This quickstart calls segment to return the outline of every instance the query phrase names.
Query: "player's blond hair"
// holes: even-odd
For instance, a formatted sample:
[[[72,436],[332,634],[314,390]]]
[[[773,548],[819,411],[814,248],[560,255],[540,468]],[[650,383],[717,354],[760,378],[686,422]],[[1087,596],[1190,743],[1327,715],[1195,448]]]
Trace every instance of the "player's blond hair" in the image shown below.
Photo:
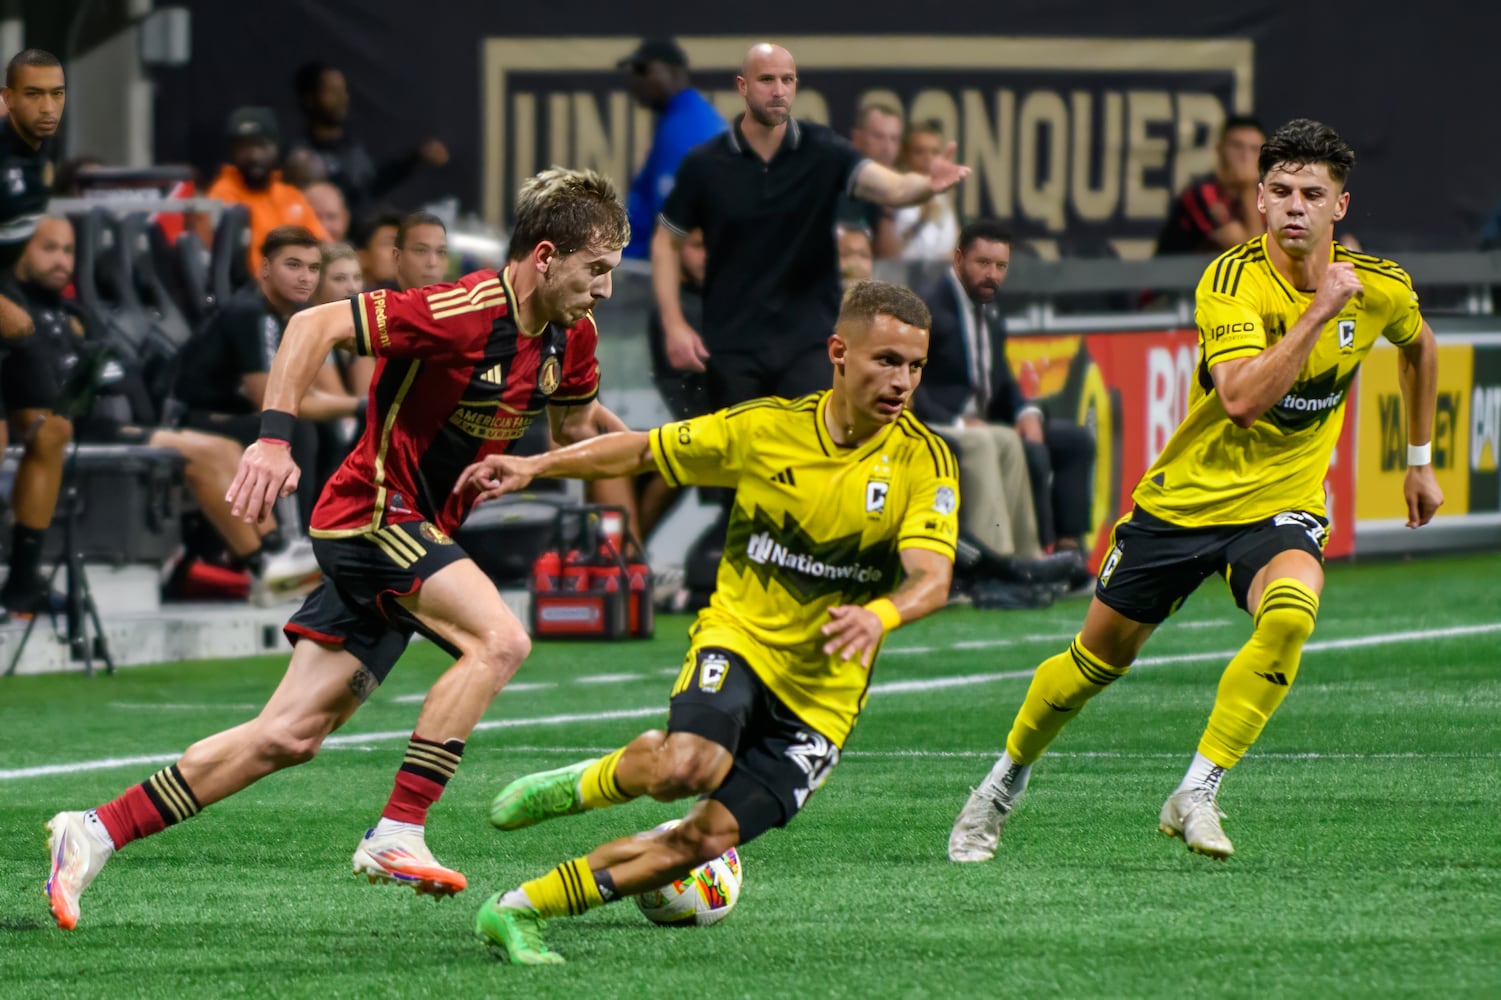
[[[565,255],[587,249],[610,251],[622,249],[630,240],[629,222],[615,186],[609,178],[593,170],[574,170],[555,166],[540,172],[522,185],[517,202],[509,255],[512,260],[525,259],[539,243],[550,242]]]

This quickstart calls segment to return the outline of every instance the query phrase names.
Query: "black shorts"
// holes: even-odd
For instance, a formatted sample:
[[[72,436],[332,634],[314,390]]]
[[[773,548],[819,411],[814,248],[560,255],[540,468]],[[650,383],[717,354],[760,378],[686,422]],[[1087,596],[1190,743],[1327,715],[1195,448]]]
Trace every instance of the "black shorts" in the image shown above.
[[[1239,608],[1246,609],[1248,591],[1254,576],[1278,554],[1293,550],[1305,551],[1322,562],[1322,551],[1328,535],[1328,519],[1303,511],[1287,511],[1253,524],[1223,527],[1187,528],[1174,525],[1137,508],[1116,524],[1111,536],[1111,546],[1100,568],[1096,594],[1100,601],[1129,619],[1146,624],[1159,624],[1176,611],[1194,590],[1212,573],[1225,576]]]
[[[9,413],[24,409],[53,409],[61,393],[58,362],[46,337],[35,334],[10,341],[6,352],[0,356],[0,396],[5,413]]]
[[[396,599],[414,594],[426,579],[452,563],[468,558],[464,550],[427,521],[389,525],[376,531],[340,538],[313,538],[313,549],[325,579],[287,623],[283,631],[293,644],[304,638],[343,647],[371,671],[378,683],[382,683],[416,631],[420,632],[457,658],[459,650],[429,630]]]
[[[747,843],[767,830],[787,824],[838,763],[840,751],[831,740],[802,723],[761,680],[741,656],[720,646],[690,648],[685,664],[686,685],[671,697],[668,731],[692,733],[717,743],[733,753],[734,763],[724,782],[707,797],[721,802],[735,816],[740,828],[740,843]]]

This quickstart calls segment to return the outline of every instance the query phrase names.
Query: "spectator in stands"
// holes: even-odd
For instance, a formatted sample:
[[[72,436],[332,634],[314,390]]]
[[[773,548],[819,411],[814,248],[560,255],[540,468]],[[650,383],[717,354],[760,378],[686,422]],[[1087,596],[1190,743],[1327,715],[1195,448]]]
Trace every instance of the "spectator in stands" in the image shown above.
[[[899,173],[864,156],[828,128],[790,117],[798,78],[791,53],[779,46],[761,43],[747,53],[737,85],[747,108],[726,133],[695,148],[685,157],[653,238],[652,268],[655,297],[661,313],[667,359],[676,370],[707,371],[711,409],[768,394],[798,396],[825,388],[826,343],[841,302],[840,274],[833,232],[839,194],[846,191],[884,206],[916,204],[959,183],[970,171],[942,155],[933,160],[928,175]],[[682,240],[696,227],[704,230],[707,256],[702,335],[684,319],[679,297]]]
[[[1216,149],[1216,168],[1213,174],[1195,178],[1177,198],[1159,235],[1156,254],[1216,254],[1264,232],[1265,224],[1256,202],[1259,178],[1258,158],[1267,134],[1258,120],[1248,116],[1232,116],[1224,123]]]
[[[858,282],[870,279],[873,272],[873,250],[871,232],[861,225],[842,224],[836,225],[836,241],[842,285],[846,289]]]
[[[446,226],[441,218],[429,212],[417,212],[404,217],[396,233],[394,248],[394,259],[397,284],[400,290],[422,287],[444,281],[448,272],[449,256]]]
[[[322,248],[322,264],[312,304],[321,304],[351,297],[363,291],[362,273],[358,253],[345,242],[325,243]]]
[[[932,261],[945,260],[952,254],[958,238],[959,225],[951,191],[934,196],[920,205],[898,208],[891,213],[891,229],[900,247],[897,256],[906,261]],[[900,164],[908,171],[926,174],[933,159],[942,154],[945,144],[941,124],[932,121],[911,124],[904,138]]]
[[[250,214],[249,274],[261,274],[261,247],[273,230],[285,226],[306,227],[319,242],[329,238],[301,190],[285,182],[277,170],[279,133],[275,115],[269,108],[243,106],[232,113],[225,124],[230,162],[222,166],[220,174],[208,191],[208,197],[247,206]]]
[[[0,423],[0,448],[5,447],[8,429],[23,446],[11,492],[13,523],[9,573],[0,594],[0,620],[56,609],[59,603],[39,571],[44,540],[57,506],[67,448],[74,434],[71,421],[52,412],[57,395],[47,332],[56,322],[66,322],[56,310],[59,296],[72,277],[73,240],[70,225],[57,226],[44,219],[35,225],[33,237],[8,275],[7,287],[19,307],[26,310],[34,332],[9,344],[0,366],[0,395],[9,424]]]
[[[181,351],[175,397],[187,407],[185,423],[190,428],[228,436],[247,446],[259,437],[260,413],[269,369],[289,318],[311,300],[321,271],[320,239],[302,227],[281,227],[268,234],[261,249],[263,256],[258,280],[235,293]],[[365,398],[345,393],[333,393],[315,386],[302,401],[297,440],[290,442],[301,468],[318,468],[317,430],[313,423],[363,414]],[[305,489],[299,489],[299,507],[305,520],[316,498],[316,476],[309,475]]]
[[[897,167],[902,142],[903,118],[901,111],[887,104],[872,102],[864,105],[857,112],[854,126],[850,134],[850,141],[856,150],[874,162],[893,169]],[[874,255],[878,257],[896,257],[901,247],[892,229],[892,211],[884,205],[846,193],[841,195],[837,216],[841,223],[854,228],[862,228],[870,233]]]
[[[313,183],[303,188],[303,194],[310,204],[328,239],[333,242],[343,242],[349,234],[350,214],[342,193],[338,187],[325,180]]]
[[[254,595],[261,599],[282,598],[310,587],[320,574],[309,546],[286,546],[275,532],[274,518],[254,525],[234,517],[225,498],[236,473],[243,448],[225,436],[159,427],[160,413],[146,385],[144,373],[127,361],[111,358],[94,375],[96,398],[90,410],[78,418],[75,432],[80,443],[131,444],[174,450],[185,458],[184,477],[201,510],[233,557],[235,567],[252,573]],[[50,440],[47,447],[56,451],[55,470],[46,486],[55,498],[68,434],[68,421],[47,413],[77,373],[90,343],[103,335],[88,330],[86,315],[72,307],[62,294],[73,278],[76,236],[67,218],[43,218],[16,269],[37,332],[25,341],[28,352],[23,384],[46,421],[38,425],[17,474],[17,491],[20,495],[35,440]],[[9,390],[15,354],[6,362],[5,381]],[[18,503],[18,532],[23,521]],[[45,593],[39,583],[33,593]]]
[[[343,192],[349,210],[357,219],[369,211],[377,201],[407,181],[421,166],[440,167],[449,162],[448,150],[442,142],[433,138],[426,139],[414,150],[377,165],[363,143],[347,132],[349,96],[345,77],[340,69],[314,61],[299,68],[294,76],[294,88],[299,108],[305,118],[306,134],[297,147],[309,149],[322,159],[328,179]]]
[[[929,360],[913,407],[922,419],[954,444],[961,470],[962,516],[964,527],[995,552],[1031,561],[1044,547],[1071,550],[1067,568],[1085,572],[1078,549],[1089,526],[1094,440],[1088,429],[1062,420],[1046,420],[1039,407],[1027,405],[1006,359],[1005,321],[994,304],[1009,269],[1011,236],[996,220],[979,220],[963,227],[954,251],[952,267],[922,295],[933,316]]]
[[[287,153],[283,160],[281,166],[283,181],[305,191],[314,184],[327,182],[327,169],[321,158],[307,148],[295,148]]]
[[[0,94],[8,111],[4,126],[0,128],[0,201],[0,286],[9,285],[14,268],[50,199],[56,136],[66,101],[65,77],[60,61],[52,54],[39,49],[26,49],[12,58],[6,68],[4,86]],[[32,321],[24,306],[0,288],[0,338],[24,337],[32,331]]]
[[[373,290],[377,288],[398,289],[395,261],[396,238],[403,219],[402,215],[392,212],[381,212],[362,219],[350,232],[351,240],[359,255],[362,276],[366,284],[366,290]]]
[[[626,197],[631,230],[631,241],[623,254],[627,257],[649,260],[652,235],[662,206],[673,185],[678,167],[687,150],[725,131],[727,125],[723,117],[701,93],[690,86],[687,56],[674,40],[643,40],[631,54],[620,60],[617,66],[627,72],[629,88],[637,103],[657,114],[651,147],[640,170],[632,182]]]

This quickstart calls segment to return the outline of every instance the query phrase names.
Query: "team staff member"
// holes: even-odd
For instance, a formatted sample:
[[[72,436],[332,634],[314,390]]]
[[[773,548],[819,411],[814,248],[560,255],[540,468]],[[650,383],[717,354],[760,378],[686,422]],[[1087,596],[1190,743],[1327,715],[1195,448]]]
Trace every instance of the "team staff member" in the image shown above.
[[[749,49],[736,83],[747,109],[726,132],[687,153],[663,210],[651,252],[654,292],[665,330],[667,358],[677,370],[707,371],[711,406],[721,407],[764,395],[801,396],[823,387],[825,344],[841,305],[841,283],[834,231],[840,193],[846,192],[891,207],[918,203],[959,183],[970,171],[952,162],[953,144],[933,161],[928,175],[899,173],[864,157],[828,127],[791,118],[798,77],[792,55],[782,47],[763,42]],[[704,294],[704,329],[698,332],[687,323],[679,302],[680,244],[694,228],[703,229],[708,258]]]

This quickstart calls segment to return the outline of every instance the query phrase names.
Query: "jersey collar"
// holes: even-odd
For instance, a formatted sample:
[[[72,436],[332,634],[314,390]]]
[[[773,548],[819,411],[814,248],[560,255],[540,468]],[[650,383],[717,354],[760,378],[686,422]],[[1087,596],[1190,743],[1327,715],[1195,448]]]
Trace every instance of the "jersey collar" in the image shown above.
[[[828,430],[825,417],[832,398],[832,390],[823,390],[819,397],[819,402],[813,413],[818,441],[826,456],[842,460],[859,460],[867,457],[883,446],[896,424],[896,419],[875,433],[870,439],[857,445],[851,446],[840,445],[834,441]]]

